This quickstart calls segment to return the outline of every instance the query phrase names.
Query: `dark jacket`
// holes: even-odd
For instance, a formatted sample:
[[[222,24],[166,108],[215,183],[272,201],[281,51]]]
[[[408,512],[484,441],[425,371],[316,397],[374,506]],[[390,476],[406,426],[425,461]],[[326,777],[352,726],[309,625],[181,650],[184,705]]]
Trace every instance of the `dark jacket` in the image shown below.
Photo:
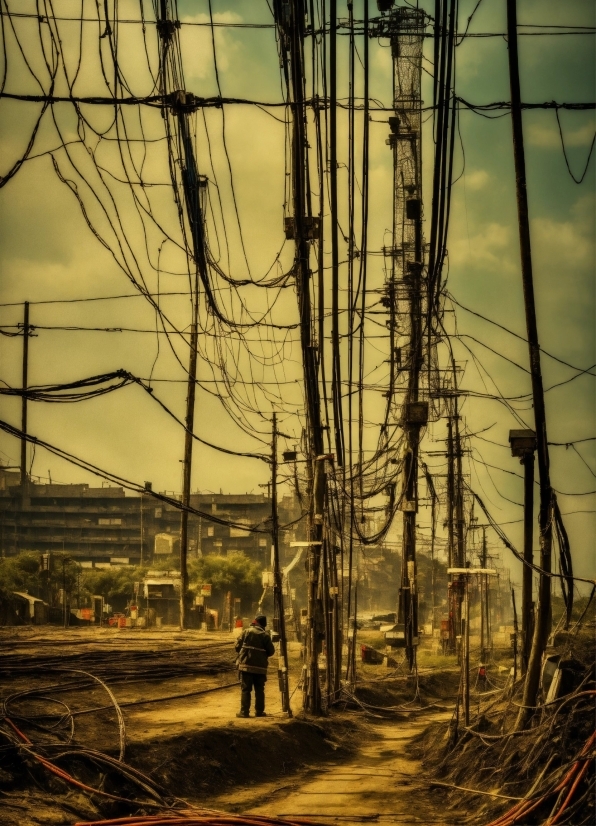
[[[266,675],[267,671],[268,658],[276,652],[270,637],[262,627],[256,624],[244,630],[236,642],[235,649],[238,654],[237,665],[239,671]]]

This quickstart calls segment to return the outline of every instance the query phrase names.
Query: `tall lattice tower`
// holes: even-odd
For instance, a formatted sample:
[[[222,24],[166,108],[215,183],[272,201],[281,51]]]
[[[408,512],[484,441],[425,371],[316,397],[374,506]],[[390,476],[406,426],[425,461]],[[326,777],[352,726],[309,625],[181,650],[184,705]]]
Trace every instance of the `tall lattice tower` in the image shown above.
[[[384,302],[389,311],[390,348],[390,391],[388,397],[389,413],[402,425],[404,436],[403,472],[400,502],[403,513],[402,576],[399,598],[399,622],[403,627],[404,641],[410,666],[414,664],[418,633],[418,596],[416,566],[416,518],[418,507],[418,455],[421,430],[428,421],[429,370],[425,370],[430,356],[425,329],[427,298],[422,229],[421,78],[425,22],[423,10],[408,7],[388,8],[388,13],[380,18],[378,34],[389,38],[394,66],[393,91],[394,114],[389,118],[390,132],[388,142],[393,154],[394,186],[392,245],[386,252],[386,294]],[[379,3],[381,11],[390,4]]]

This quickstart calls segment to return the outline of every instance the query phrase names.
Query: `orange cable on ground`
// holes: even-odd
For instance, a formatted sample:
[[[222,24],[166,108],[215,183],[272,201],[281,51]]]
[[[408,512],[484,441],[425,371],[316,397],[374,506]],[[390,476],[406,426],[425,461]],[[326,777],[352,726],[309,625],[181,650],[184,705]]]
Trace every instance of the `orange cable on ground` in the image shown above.
[[[487,826],[513,826],[520,822],[520,818],[526,816],[554,794],[559,794],[569,787],[569,791],[558,812],[546,819],[545,826],[553,826],[560,818],[570,803],[580,783],[590,766],[591,756],[588,754],[596,742],[596,732],[594,732],[585,744],[578,758],[572,765],[561,781],[554,788],[537,798],[521,801]]]
[[[135,816],[97,821],[78,822],[75,826],[239,826],[239,823],[243,826],[323,826],[311,820],[297,819],[284,819],[259,815],[236,815],[225,813],[218,813],[194,814],[182,817],[174,814],[170,815]]]
[[[26,751],[46,768],[50,772],[61,779],[91,794],[96,795],[119,802],[134,803],[134,801],[99,790],[89,786],[79,781],[70,774],[57,766],[49,760],[35,753],[31,748]],[[34,745],[24,733],[20,731],[10,718],[4,717],[5,722],[9,725],[25,745],[33,747]],[[152,802],[146,802],[142,805],[153,806],[158,806],[159,804]]]

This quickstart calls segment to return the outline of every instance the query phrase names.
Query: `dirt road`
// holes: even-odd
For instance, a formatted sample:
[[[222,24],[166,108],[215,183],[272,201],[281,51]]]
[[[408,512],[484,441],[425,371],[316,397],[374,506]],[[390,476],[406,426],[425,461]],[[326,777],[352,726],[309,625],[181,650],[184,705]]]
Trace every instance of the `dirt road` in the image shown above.
[[[419,762],[408,755],[407,746],[431,721],[450,717],[450,712],[432,707],[421,713],[399,710],[390,716],[335,709],[328,717],[306,719],[300,715],[300,691],[293,694],[294,719],[283,714],[274,673],[267,684],[267,718],[238,719],[235,715],[239,707],[239,688],[234,672],[226,671],[153,680],[141,679],[112,683],[111,688],[122,708],[126,729],[126,761],[149,775],[171,794],[192,804],[239,813],[306,816],[323,823],[348,825],[366,822],[452,826],[464,821],[441,811],[442,792],[430,791]],[[62,687],[58,696],[74,715],[76,741],[115,755],[118,743],[118,729],[114,712],[101,688]],[[21,811],[19,818],[5,822],[73,824],[78,818],[73,812],[73,794],[53,785],[46,799],[38,790],[29,790],[27,778],[14,778],[19,791],[12,801]],[[37,641],[44,651],[68,652],[70,640],[77,649],[84,643],[93,643],[93,650],[122,651],[127,632],[98,633],[78,631],[40,634]],[[179,645],[201,644],[201,639],[161,632],[159,645],[175,653]],[[15,703],[13,712],[40,713],[42,700],[24,698]],[[56,683],[56,675],[37,673],[26,676],[27,687]],[[24,679],[12,677],[2,683],[2,697],[25,687]],[[398,705],[409,690],[404,680],[394,682]],[[137,652],[143,647],[143,637],[137,635],[130,641]],[[234,635],[218,635],[218,641],[231,643]],[[292,661],[298,667],[297,646],[293,644]],[[291,685],[296,686],[299,670],[294,671]],[[156,639],[148,635],[148,641],[154,648]],[[80,800],[74,809],[84,808]]]

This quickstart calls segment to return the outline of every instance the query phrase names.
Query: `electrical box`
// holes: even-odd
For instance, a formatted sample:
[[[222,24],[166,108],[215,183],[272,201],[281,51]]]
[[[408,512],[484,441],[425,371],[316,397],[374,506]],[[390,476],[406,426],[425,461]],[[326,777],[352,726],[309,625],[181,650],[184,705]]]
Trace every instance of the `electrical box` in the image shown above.
[[[429,409],[428,402],[411,402],[405,405],[405,414],[404,412],[405,423],[409,425],[426,425],[428,421]]]
[[[320,218],[317,216],[305,216],[302,221],[303,232],[306,240],[314,240],[318,238],[320,234]],[[286,217],[284,220],[284,232],[287,240],[292,240],[296,238],[296,223],[294,217]]]
[[[273,571],[262,571],[262,586],[265,588],[274,586],[274,575]]]
[[[409,220],[413,220],[418,221],[421,217],[421,203],[420,199],[415,198],[411,198],[406,200],[406,218]]]
[[[524,430],[518,429],[509,431],[509,440],[513,456],[522,457],[527,453],[531,453],[535,451],[537,446],[536,435],[535,431],[531,430]]]
[[[284,451],[283,454],[283,460],[286,461],[295,461],[297,458],[297,452],[295,451]]]

